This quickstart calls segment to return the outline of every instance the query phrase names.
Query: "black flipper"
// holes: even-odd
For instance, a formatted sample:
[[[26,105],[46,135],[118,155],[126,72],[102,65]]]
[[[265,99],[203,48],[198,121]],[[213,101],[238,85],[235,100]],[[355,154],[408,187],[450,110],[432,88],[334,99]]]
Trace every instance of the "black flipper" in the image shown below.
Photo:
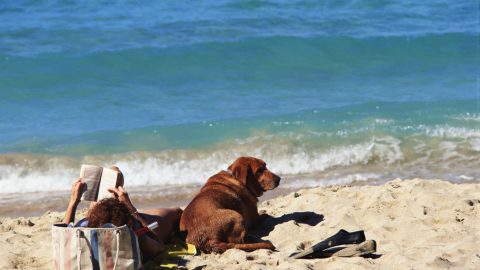
[[[315,252],[327,249],[335,246],[349,244],[357,244],[365,241],[365,236],[364,231],[348,232],[342,229],[334,235],[318,243],[303,251],[298,253],[294,253],[288,256],[297,259],[302,258]]]

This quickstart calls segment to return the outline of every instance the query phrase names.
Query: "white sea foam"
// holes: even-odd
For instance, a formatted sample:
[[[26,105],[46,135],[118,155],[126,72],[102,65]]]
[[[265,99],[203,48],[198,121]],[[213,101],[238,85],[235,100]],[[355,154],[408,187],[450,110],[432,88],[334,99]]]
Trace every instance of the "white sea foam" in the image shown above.
[[[304,123],[304,121],[273,121],[272,124],[274,124],[276,126],[280,126],[297,125],[303,125]]]
[[[475,138],[480,138],[480,129],[469,128],[459,127],[454,127],[446,125],[440,126],[442,125],[438,125],[434,127],[433,128],[424,126],[420,126],[420,129],[424,131],[426,135],[433,137],[460,138],[458,139],[477,137]]]
[[[382,125],[389,125],[394,123],[395,121],[391,119],[377,118],[375,120],[375,124]]]
[[[214,149],[198,150],[171,150],[159,152],[136,152],[97,157],[85,157],[72,161],[72,158],[48,157],[33,162],[28,160],[38,158],[37,156],[4,157],[0,164],[0,183],[2,187],[0,194],[51,191],[69,191],[73,180],[78,177],[80,164],[87,163],[108,166],[114,164],[120,167],[125,174],[127,187],[158,186],[177,187],[203,184],[211,175],[226,169],[230,163],[238,157],[246,155],[259,157],[267,162],[270,169],[280,175],[296,181],[281,183],[285,185],[315,186],[325,184],[338,184],[375,179],[389,170],[407,165],[416,166],[409,169],[415,177],[419,172],[428,174],[428,170],[451,170],[455,167],[464,174],[468,171],[460,168],[466,161],[471,169],[478,163],[477,158],[469,154],[471,150],[480,151],[480,138],[472,137],[460,142],[449,138],[439,141],[435,138],[425,141],[414,136],[407,141],[390,136],[377,136],[361,143],[328,147],[322,146],[313,146],[302,141],[296,141],[294,137],[265,135],[259,134],[248,139],[218,146]],[[471,172],[473,177],[477,177],[475,172]],[[439,167],[435,162],[441,162]]]
[[[465,114],[461,114],[450,117],[450,119],[452,119],[464,121],[469,121],[480,122],[480,114],[476,113],[463,113]]]
[[[291,145],[278,143],[272,144],[255,144],[231,146],[228,150],[200,151],[195,152],[179,151],[166,151],[159,153],[132,153],[105,158],[95,162],[105,166],[115,164],[121,168],[126,178],[126,186],[134,186],[157,185],[176,186],[198,184],[204,183],[208,177],[221,170],[225,170],[229,164],[239,156],[246,155],[256,156],[265,160],[271,170],[281,175],[311,174],[339,167],[347,167],[353,165],[363,165],[377,162],[391,164],[403,159],[403,154],[400,148],[400,140],[392,137],[376,137],[364,143],[333,147],[329,149],[312,151],[308,146],[295,147]],[[19,165],[1,165],[0,170],[0,182],[3,187],[0,192],[4,194],[13,193],[64,190],[70,190],[72,181],[78,176],[80,163],[91,162],[87,160],[78,161],[74,166],[69,162],[64,163],[57,161],[48,166],[40,168],[29,168]],[[352,178],[341,181],[351,181],[356,180]],[[49,160],[42,163],[49,164]]]
[[[480,151],[480,138],[474,138],[469,141],[469,142],[472,148],[472,150],[476,151]]]
[[[439,143],[438,147],[442,154],[442,160],[445,161],[455,158],[462,158],[466,159],[466,157],[458,152],[458,143],[449,141],[444,141],[440,143]]]
[[[403,154],[399,145],[401,140],[391,137],[384,137],[378,138],[374,137],[369,142],[360,144],[337,147],[321,152],[312,152],[307,149],[300,148],[287,157],[279,157],[267,153],[265,159],[269,160],[269,164],[276,168],[279,173],[288,174],[297,174],[318,172],[338,166],[347,166],[361,164],[366,164],[372,161],[381,161],[390,164],[403,159]]]
[[[0,194],[5,193],[43,192],[43,191],[66,190],[70,188],[74,175],[73,169],[62,166],[52,166],[45,170],[27,170],[23,167],[4,165],[0,165],[0,184],[2,185],[2,189],[0,189]]]
[[[460,175],[459,177],[460,179],[470,181],[476,179],[473,177],[464,175]]]
[[[364,182],[370,180],[377,180],[381,178],[381,174],[369,173],[352,173],[354,174],[349,174],[341,176],[335,177],[323,178],[320,180],[317,178],[312,177],[306,178],[302,178],[301,181],[286,181],[282,182],[282,187],[294,189],[299,188],[307,188],[321,186],[336,185],[340,185],[349,184],[355,182]]]

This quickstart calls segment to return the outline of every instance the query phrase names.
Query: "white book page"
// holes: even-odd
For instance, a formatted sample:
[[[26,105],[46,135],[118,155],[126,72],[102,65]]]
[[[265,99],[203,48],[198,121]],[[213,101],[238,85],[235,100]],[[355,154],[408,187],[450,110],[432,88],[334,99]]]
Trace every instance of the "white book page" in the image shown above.
[[[102,167],[91,165],[85,165],[85,164],[81,166],[80,178],[81,176],[82,180],[86,185],[86,189],[82,195],[81,200],[92,201],[96,201],[98,190],[99,185],[102,173]]]
[[[112,197],[112,193],[108,192],[108,188],[113,188],[117,187],[117,182],[118,172],[114,170],[106,168],[103,168],[103,170],[97,198],[98,201],[104,198],[107,198]]]

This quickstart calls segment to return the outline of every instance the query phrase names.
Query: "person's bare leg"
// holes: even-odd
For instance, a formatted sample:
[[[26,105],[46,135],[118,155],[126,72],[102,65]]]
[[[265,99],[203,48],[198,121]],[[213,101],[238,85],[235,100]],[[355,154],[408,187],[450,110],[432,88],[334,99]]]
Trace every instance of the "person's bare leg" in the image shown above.
[[[157,221],[159,226],[155,229],[155,233],[159,236],[161,240],[165,242],[169,241],[174,230],[178,230],[178,224],[182,213],[182,209],[178,208],[159,208],[157,209],[150,209],[141,211],[142,215],[149,224]]]
[[[153,258],[161,252],[164,251],[165,247],[164,243],[155,240],[146,235],[145,235],[138,237],[140,250],[142,251],[143,255],[145,255],[147,259],[151,259]]]

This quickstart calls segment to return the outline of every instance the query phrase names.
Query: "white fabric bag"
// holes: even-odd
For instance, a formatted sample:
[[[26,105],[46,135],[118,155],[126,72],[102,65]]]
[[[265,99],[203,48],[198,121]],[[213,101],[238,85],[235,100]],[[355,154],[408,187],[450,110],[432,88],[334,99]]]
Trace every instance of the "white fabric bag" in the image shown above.
[[[118,227],[104,228],[69,227],[65,224],[54,224],[52,227],[52,242],[53,248],[54,266],[56,270],[108,270],[106,269],[121,270],[128,269],[135,270],[142,269],[141,256],[137,236],[125,225]]]

